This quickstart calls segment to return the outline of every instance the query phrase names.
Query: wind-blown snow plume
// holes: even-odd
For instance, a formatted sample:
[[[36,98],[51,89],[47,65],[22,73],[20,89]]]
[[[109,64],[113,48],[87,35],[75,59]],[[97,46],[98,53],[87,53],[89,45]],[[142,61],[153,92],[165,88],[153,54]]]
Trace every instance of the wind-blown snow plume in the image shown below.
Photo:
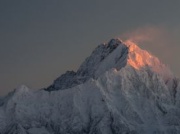
[[[127,41],[131,41],[136,43],[139,44],[144,44],[157,42],[154,44],[158,45],[160,45],[163,43],[159,43],[165,40],[163,39],[165,38],[167,33],[165,29],[161,27],[159,28],[160,27],[147,26],[146,27],[138,28],[134,30],[128,32],[122,35],[121,34],[121,38],[122,38]]]

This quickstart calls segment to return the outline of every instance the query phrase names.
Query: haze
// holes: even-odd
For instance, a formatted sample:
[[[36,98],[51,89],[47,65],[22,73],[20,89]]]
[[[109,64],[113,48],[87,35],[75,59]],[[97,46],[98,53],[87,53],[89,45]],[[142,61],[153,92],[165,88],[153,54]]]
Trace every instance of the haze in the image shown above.
[[[141,37],[138,35],[146,35],[138,41],[141,47],[148,50],[170,67],[174,74],[180,77],[180,64],[179,59],[180,41],[179,37],[180,33],[180,7],[179,9],[180,1],[178,0],[169,1],[171,0],[153,0],[149,1],[139,0],[134,1],[130,0],[93,0],[89,1],[79,0],[75,1],[59,0],[33,0],[29,1],[19,0],[1,0],[0,3],[0,83],[0,95],[6,94],[11,91],[19,85],[24,84],[34,89],[46,87],[51,84],[53,80],[68,70],[76,70],[82,62],[92,51],[100,43],[105,42],[114,37],[130,38],[131,37]]]

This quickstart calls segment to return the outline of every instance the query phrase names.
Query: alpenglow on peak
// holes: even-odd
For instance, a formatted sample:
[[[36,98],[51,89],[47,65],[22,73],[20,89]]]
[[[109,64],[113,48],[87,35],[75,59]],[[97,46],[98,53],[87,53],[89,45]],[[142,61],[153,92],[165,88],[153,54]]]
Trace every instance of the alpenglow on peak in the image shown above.
[[[68,71],[55,80],[53,84],[46,89],[44,90],[50,91],[70,88],[83,83],[92,78],[92,79],[96,79],[105,72],[113,68],[119,70],[124,67],[126,66],[130,66],[137,70],[146,69],[144,68],[149,69],[161,75],[162,75],[163,79],[166,80],[173,76],[172,75],[171,71],[163,64],[159,61],[159,59],[152,55],[148,52],[139,48],[140,47],[133,42],[129,41],[127,41],[123,42],[123,41],[117,38],[115,39],[111,39],[108,43],[104,43],[97,46],[90,56],[83,62],[77,71],[77,72],[72,71]]]

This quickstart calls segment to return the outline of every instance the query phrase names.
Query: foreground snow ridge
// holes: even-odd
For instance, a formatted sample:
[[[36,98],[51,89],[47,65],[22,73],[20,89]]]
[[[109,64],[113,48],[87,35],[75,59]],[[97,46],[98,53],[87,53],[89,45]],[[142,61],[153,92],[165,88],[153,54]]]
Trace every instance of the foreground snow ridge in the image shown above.
[[[76,72],[72,71],[68,71],[55,80],[54,83],[45,89],[34,91],[23,85],[12,92],[0,100],[0,133],[3,134],[180,134],[180,87],[179,80],[172,74],[170,70],[155,57],[148,52],[138,47],[135,43],[128,41],[123,42],[119,39],[111,39],[109,42],[99,45],[92,53],[82,64]]]

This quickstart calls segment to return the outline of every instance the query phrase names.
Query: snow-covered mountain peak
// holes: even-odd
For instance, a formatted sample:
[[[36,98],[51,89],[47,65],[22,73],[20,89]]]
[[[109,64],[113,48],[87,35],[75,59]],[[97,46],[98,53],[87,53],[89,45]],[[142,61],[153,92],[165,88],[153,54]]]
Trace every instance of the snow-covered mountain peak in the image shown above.
[[[86,60],[85,60],[77,71],[68,71],[55,80],[53,84],[44,90],[34,91],[23,85],[19,87],[5,97],[0,99],[0,134],[85,134],[128,134],[161,134],[179,134],[180,132],[180,84],[179,80],[174,77],[170,77],[170,73],[166,66],[159,61],[156,57],[138,47],[135,43],[128,41],[124,42],[118,39],[113,39],[106,43],[99,45]]]
[[[121,44],[122,44],[122,40],[118,38],[115,38],[111,39],[108,43],[104,43],[108,46],[106,47],[112,47],[117,46]]]
[[[30,89],[25,85],[20,85],[20,86],[16,88],[14,92],[19,94],[20,93],[29,92]]]
[[[167,67],[159,61],[156,57],[152,55],[148,52],[140,48],[134,43],[130,41],[126,41],[124,42],[118,38],[114,39],[111,39],[109,42],[101,44],[96,47],[92,53],[81,65],[77,71],[77,72],[72,71],[68,71],[55,80],[53,84],[45,90],[51,91],[54,90],[65,89],[70,88],[83,83],[90,79],[91,78],[96,79],[107,71],[113,68],[117,69],[118,70],[127,66],[128,65],[137,70],[139,70],[143,68],[149,69],[161,75],[164,79],[165,80],[169,79],[171,77],[171,73]]]

